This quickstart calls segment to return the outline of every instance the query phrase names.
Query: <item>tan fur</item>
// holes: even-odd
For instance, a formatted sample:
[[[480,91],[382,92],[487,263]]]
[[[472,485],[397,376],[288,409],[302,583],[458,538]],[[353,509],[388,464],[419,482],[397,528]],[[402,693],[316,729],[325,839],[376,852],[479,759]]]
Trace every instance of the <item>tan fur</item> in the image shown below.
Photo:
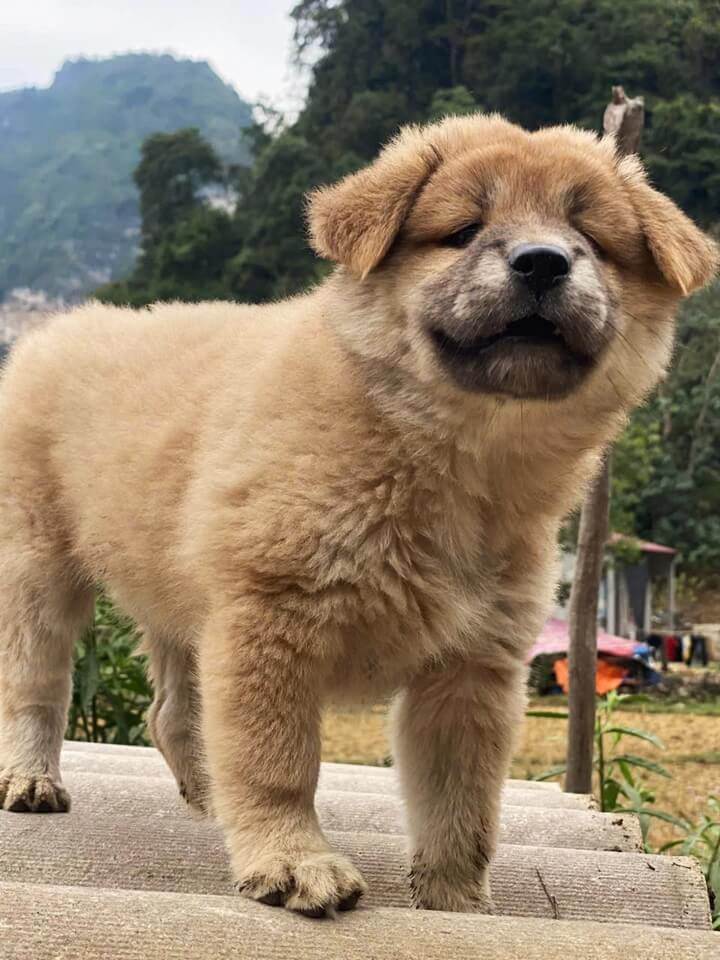
[[[638,164],[616,163],[613,144],[568,127],[528,134],[496,117],[477,116],[407,131],[370,168],[312,197],[308,213],[316,249],[344,265],[309,295],[267,306],[165,304],[139,313],[92,304],[58,317],[16,347],[0,387],[0,799],[6,809],[67,808],[58,767],[74,639],[91,612],[92,589],[99,583],[145,628],[157,695],[150,722],[153,735],[192,802],[203,805],[209,775],[211,808],[224,827],[239,889],[246,895],[314,914],[353,906],[365,886],[355,866],[328,848],[312,805],[319,764],[319,718],[323,701],[398,694],[393,735],[413,846],[412,888],[417,906],[457,910],[490,909],[487,866],[497,840],[499,798],[524,700],[525,656],[549,609],[556,577],[555,544],[560,521],[579,500],[604,448],[668,364],[677,291],[687,292],[712,276],[715,250],[676,208],[648,187]],[[579,263],[567,301],[612,305],[608,345],[591,374],[564,399],[519,400],[459,389],[438,361],[422,324],[453,276],[460,292],[448,309],[462,325],[474,297],[502,297],[506,267],[495,246],[474,259],[437,241],[481,216],[489,237],[533,240],[551,237],[575,244]],[[584,233],[606,249],[604,260],[594,259]]]

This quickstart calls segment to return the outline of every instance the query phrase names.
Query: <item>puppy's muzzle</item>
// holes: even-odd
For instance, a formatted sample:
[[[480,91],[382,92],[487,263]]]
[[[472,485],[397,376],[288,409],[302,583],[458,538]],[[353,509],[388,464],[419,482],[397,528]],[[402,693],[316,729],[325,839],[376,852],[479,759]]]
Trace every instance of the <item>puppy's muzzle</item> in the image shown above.
[[[598,277],[586,261],[575,263],[569,249],[559,242],[522,242],[511,245],[501,256],[506,279],[497,283],[498,271],[488,252],[481,256],[479,270],[469,256],[457,278],[458,293],[450,301],[449,311],[436,311],[428,331],[440,363],[463,389],[503,394],[521,398],[566,396],[589,374],[608,340],[607,302]],[[488,271],[489,282],[483,282],[483,269]],[[476,290],[476,297],[468,296],[468,288]]]

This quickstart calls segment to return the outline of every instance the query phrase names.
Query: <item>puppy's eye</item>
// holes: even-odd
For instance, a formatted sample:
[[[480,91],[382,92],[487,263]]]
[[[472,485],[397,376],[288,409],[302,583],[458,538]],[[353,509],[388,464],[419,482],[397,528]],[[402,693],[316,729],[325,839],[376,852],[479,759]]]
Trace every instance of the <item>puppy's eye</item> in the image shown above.
[[[583,236],[590,246],[597,257],[604,260],[607,256],[607,253],[594,236],[581,230]]]
[[[475,223],[466,226],[445,237],[440,241],[443,246],[458,248],[463,248],[469,245],[481,229],[481,224]]]

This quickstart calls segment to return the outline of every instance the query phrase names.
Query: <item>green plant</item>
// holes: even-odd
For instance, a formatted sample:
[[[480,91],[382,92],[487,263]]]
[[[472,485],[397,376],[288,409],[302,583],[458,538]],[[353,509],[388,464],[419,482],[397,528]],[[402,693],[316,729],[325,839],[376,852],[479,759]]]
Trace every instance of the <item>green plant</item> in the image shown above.
[[[715,929],[720,929],[720,797],[711,795],[708,800],[708,807],[696,824],[684,816],[672,817],[671,821],[685,835],[680,838],[669,842],[661,847],[659,852],[673,851],[685,856],[693,856],[700,861],[711,896],[714,902],[713,925]]]
[[[655,794],[643,786],[635,774],[639,770],[645,770],[670,779],[670,773],[659,764],[646,758],[625,752],[615,753],[623,738],[633,738],[650,743],[658,749],[663,749],[664,745],[657,737],[645,731],[619,724],[613,716],[621,702],[637,702],[638,696],[621,694],[611,691],[601,703],[596,718],[596,740],[598,780],[601,788],[600,803],[601,811],[627,809],[623,804],[627,801],[635,812],[639,814],[644,838],[646,838],[649,824],[645,810],[646,806],[655,802]]]
[[[624,738],[637,739],[649,743],[661,750],[665,748],[661,740],[649,732],[618,723],[614,715],[621,707],[647,702],[649,698],[639,695],[625,695],[612,691],[598,703],[595,724],[595,749],[593,763],[597,776],[599,806],[605,812],[620,811],[637,814],[646,851],[664,853],[672,850],[683,855],[696,857],[703,870],[713,906],[713,926],[720,930],[720,799],[716,796],[709,797],[707,810],[696,823],[682,814],[678,816],[655,808],[655,794],[638,777],[639,770],[670,778],[671,774],[659,763],[618,749]],[[653,818],[670,823],[681,833],[680,837],[654,850],[648,842],[648,832]],[[567,720],[568,712],[553,710],[528,710],[526,716]],[[535,780],[548,780],[562,775],[566,770],[564,763],[535,776]]]
[[[66,736],[70,739],[141,745],[147,743],[144,720],[152,695],[143,660],[134,652],[139,637],[132,623],[117,613],[108,598],[102,595],[97,599],[93,624],[78,644],[74,673],[73,693]]]
[[[645,731],[618,723],[615,714],[621,704],[636,703],[647,698],[612,691],[599,702],[596,714],[594,739],[595,747],[593,763],[598,783],[598,800],[601,811],[631,810],[639,815],[644,839],[650,826],[646,806],[654,802],[656,796],[642,784],[636,774],[638,770],[648,771],[664,777],[670,777],[669,772],[659,764],[644,757],[617,749],[625,738],[638,739],[652,744],[659,749],[663,748],[662,742],[655,736]],[[567,719],[567,712],[530,710],[527,716]],[[546,780],[562,775],[566,769],[566,765],[559,765],[538,775],[535,779]]]

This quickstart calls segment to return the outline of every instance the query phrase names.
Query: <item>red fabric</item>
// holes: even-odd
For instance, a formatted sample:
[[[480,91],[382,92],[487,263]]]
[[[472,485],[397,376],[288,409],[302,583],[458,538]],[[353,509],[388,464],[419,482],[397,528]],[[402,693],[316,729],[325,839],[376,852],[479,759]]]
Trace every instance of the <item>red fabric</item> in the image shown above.
[[[680,637],[673,635],[668,635],[664,637],[665,651],[668,662],[676,662],[680,659],[681,651],[681,641]]]

